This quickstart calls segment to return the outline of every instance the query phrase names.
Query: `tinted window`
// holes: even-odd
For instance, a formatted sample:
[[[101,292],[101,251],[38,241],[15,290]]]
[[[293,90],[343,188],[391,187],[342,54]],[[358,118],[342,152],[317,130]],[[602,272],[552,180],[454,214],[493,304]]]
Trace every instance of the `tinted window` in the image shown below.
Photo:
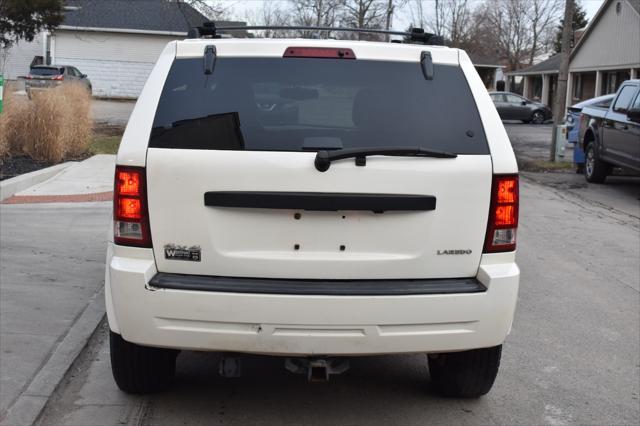
[[[615,101],[614,107],[614,111],[619,112],[626,112],[636,91],[636,86],[632,86],[628,85],[628,86],[623,87]]]
[[[425,79],[418,63],[290,58],[218,58],[212,76],[204,75],[202,58],[174,60],[161,95],[150,139],[150,147],[164,148],[290,151],[385,146],[415,146],[451,151],[461,154],[489,154],[481,122],[465,77],[459,67],[434,64],[435,78],[429,82]]]
[[[32,75],[43,76],[51,76],[58,75],[63,73],[63,68],[62,70],[58,68],[50,67],[36,67],[30,69],[30,74]]]

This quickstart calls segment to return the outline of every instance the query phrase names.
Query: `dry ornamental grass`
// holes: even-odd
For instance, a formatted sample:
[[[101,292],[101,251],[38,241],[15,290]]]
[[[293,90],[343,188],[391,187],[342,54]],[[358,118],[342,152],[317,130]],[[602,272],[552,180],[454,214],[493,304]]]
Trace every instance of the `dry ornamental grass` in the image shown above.
[[[11,90],[5,90],[5,108],[0,117],[0,156],[13,155],[27,155],[37,161],[56,162],[80,156],[86,152],[91,137],[92,121],[90,114],[91,98],[85,87],[77,84],[64,84],[52,89],[32,92],[32,99],[14,94]]]

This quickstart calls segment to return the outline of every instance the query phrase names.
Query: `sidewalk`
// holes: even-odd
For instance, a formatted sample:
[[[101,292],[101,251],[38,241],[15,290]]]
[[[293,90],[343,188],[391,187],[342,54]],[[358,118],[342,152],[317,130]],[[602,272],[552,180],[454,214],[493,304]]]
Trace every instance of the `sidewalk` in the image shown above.
[[[101,155],[70,166],[50,179],[16,194],[0,203],[0,424],[20,425],[32,423],[104,315],[103,289],[104,279],[104,259],[111,212],[111,193],[115,156]]]

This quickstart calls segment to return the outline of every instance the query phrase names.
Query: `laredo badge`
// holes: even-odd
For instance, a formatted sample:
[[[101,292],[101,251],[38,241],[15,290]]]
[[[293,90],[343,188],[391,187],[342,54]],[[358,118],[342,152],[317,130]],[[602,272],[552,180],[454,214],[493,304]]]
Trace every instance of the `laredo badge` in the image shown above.
[[[189,247],[172,244],[168,244],[164,246],[165,258],[171,260],[178,260],[200,262],[201,260],[201,250],[200,246],[193,246]]]

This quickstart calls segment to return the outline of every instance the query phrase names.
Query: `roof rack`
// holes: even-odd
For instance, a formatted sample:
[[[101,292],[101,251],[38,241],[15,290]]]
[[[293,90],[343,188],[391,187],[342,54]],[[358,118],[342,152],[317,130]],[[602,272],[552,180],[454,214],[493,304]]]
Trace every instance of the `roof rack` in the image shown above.
[[[204,22],[202,26],[192,28],[188,33],[188,38],[222,38],[218,32],[240,30],[244,31],[255,30],[291,30],[314,31],[333,31],[363,33],[370,33],[403,36],[406,43],[418,43],[428,45],[435,45],[444,46],[444,40],[441,36],[426,32],[421,28],[410,28],[410,32],[378,29],[370,29],[314,26],[233,26],[217,27],[214,21]]]

